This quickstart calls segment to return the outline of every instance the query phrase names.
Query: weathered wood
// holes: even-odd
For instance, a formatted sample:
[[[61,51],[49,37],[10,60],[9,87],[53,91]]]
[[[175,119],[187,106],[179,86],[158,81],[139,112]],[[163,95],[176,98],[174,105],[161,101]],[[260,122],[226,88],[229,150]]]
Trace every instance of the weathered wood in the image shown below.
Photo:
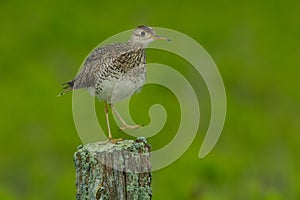
[[[152,198],[151,179],[151,167],[149,159],[150,153],[150,147],[145,138],[137,138],[135,141],[131,140],[126,140],[118,142],[115,144],[108,142],[100,142],[87,144],[78,148],[74,155],[74,160],[76,171],[76,185],[77,191],[76,200],[149,200]]]

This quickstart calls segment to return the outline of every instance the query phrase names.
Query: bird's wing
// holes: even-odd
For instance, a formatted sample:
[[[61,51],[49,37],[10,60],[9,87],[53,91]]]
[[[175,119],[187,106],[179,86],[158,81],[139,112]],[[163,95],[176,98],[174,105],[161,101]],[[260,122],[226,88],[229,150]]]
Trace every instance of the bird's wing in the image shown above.
[[[114,54],[115,55],[119,53],[117,51],[121,48],[116,48],[116,46],[120,46],[120,44],[110,44],[112,45],[107,45],[103,47],[97,48],[91,52],[87,58],[86,58],[82,67],[80,71],[76,77],[75,76],[74,89],[76,89],[94,87],[98,79],[100,72],[100,74],[104,72],[104,70],[103,69],[113,65],[114,58]]]

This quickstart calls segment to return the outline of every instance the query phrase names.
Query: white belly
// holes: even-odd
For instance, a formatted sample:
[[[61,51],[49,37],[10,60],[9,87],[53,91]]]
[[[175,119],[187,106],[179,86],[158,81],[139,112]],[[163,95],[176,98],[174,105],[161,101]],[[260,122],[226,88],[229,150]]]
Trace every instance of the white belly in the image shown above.
[[[144,85],[145,81],[145,75],[138,77],[133,78],[125,77],[118,79],[104,80],[101,85],[102,91],[97,94],[98,99],[104,101],[108,103],[114,103],[122,100],[130,96],[135,92],[137,91]]]

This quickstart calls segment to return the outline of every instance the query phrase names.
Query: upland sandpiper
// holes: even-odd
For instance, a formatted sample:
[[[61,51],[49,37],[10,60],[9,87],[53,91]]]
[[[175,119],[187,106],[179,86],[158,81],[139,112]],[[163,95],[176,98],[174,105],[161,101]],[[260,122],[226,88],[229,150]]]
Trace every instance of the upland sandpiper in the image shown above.
[[[128,42],[112,44],[100,47],[91,52],[85,61],[82,68],[76,77],[72,80],[64,84],[64,88],[60,95],[62,95],[70,91],[84,88],[90,90],[91,94],[96,96],[99,100],[104,102],[104,107],[108,131],[108,136],[110,141],[115,141],[112,137],[109,123],[108,112],[110,107],[122,123],[121,130],[128,129],[136,129],[142,125],[128,125],[122,118],[114,107],[114,103],[122,100],[136,92],[140,91],[145,82],[146,76],[146,60],[145,49],[149,44],[155,40],[165,40],[170,41],[170,39],[164,37],[158,36],[152,28],[144,25],[140,25],[135,28]]]

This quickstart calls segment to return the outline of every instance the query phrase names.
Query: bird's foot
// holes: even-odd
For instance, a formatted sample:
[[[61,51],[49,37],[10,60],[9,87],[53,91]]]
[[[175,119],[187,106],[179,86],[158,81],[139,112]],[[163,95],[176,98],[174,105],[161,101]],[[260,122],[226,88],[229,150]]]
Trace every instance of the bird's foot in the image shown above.
[[[119,130],[121,131],[122,129],[122,131],[126,129],[133,130],[134,130],[145,125],[140,124],[136,125],[131,125],[123,124],[123,126],[121,126]]]
[[[119,138],[115,139],[114,138],[110,138],[104,143],[106,144],[110,142],[114,144],[117,144],[115,143],[125,140],[123,138]]]

